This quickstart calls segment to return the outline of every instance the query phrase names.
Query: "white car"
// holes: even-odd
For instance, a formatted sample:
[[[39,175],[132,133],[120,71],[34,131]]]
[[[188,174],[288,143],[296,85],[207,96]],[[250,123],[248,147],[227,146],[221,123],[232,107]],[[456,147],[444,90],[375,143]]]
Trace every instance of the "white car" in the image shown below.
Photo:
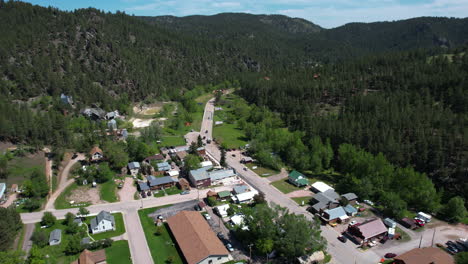
[[[350,222],[349,225],[349,226],[353,226],[357,224],[357,221],[354,220]]]
[[[226,247],[231,253],[232,251],[233,253],[234,249],[231,244],[227,244]]]
[[[211,218],[212,217],[208,214],[204,214],[204,216],[206,220],[210,220]]]

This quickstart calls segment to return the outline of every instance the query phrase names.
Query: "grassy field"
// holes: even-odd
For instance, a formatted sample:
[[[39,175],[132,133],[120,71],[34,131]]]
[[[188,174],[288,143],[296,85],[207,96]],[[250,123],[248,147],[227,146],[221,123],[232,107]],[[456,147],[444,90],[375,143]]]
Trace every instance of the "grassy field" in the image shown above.
[[[44,173],[45,171],[45,158],[43,152],[38,152],[32,155],[27,155],[23,157],[15,157],[8,162],[7,169],[8,173],[8,177],[5,181],[8,187],[12,184],[16,184],[21,185],[22,182],[30,176],[33,171],[37,169]]]
[[[70,235],[66,234],[65,231],[66,225],[65,227],[59,219],[53,226],[43,229],[40,228],[41,224],[36,222],[36,230],[43,230],[47,233],[47,237],[49,237],[50,232],[56,229],[62,230],[62,236],[60,245],[50,246],[46,246],[43,248],[41,248],[41,252],[45,255],[49,255],[46,263],[50,263],[67,264],[77,259],[77,255],[65,255],[64,251],[69,239],[70,239]]]
[[[175,186],[170,188],[165,189],[166,194],[169,195],[180,194],[181,192],[181,190],[179,189]]]
[[[117,187],[114,181],[112,180],[110,180],[102,184],[100,184],[100,190],[99,188],[100,194],[100,198],[105,201],[110,202],[117,202],[118,200],[116,193],[116,189]]]
[[[228,148],[237,148],[245,146],[247,144],[247,140],[244,133],[236,124],[232,124],[224,123],[225,124],[219,126],[215,126],[213,129],[213,138],[217,138],[215,139],[221,144],[226,144],[227,149]]]
[[[281,173],[278,171],[276,171],[268,168],[262,167],[257,164],[253,163],[249,163],[244,165],[246,165],[246,166],[257,174],[262,177],[267,177]],[[255,166],[258,168],[254,169],[253,169],[251,168]]]
[[[90,234],[95,240],[99,240],[107,238],[111,238],[117,236],[119,236],[125,233],[125,226],[123,221],[123,217],[121,213],[113,213],[112,215],[114,216],[116,229],[115,231],[110,231],[97,234],[93,235],[94,234]],[[89,216],[91,217],[86,217],[86,218],[85,222],[89,225],[91,219],[95,218],[95,216]]]
[[[295,186],[289,183],[287,179],[281,179],[281,180],[273,182],[270,184],[272,185],[282,192],[286,194],[294,191],[304,189]]]
[[[132,264],[131,257],[128,242],[129,241],[123,240],[119,240],[121,241],[114,241],[111,247],[105,249],[108,264]]]
[[[166,146],[164,147],[171,146],[179,146],[184,145],[186,144],[185,139],[183,136],[163,136],[161,139],[161,144],[157,144],[160,146]]]
[[[309,205],[309,203],[312,197],[309,196],[305,197],[295,197],[291,199],[294,200],[297,204],[301,206],[305,206]],[[304,204],[301,203],[304,202]]]
[[[73,183],[73,184],[66,188],[57,198],[54,205],[56,209],[62,209],[73,208],[77,208],[77,206],[73,206],[68,202],[66,198],[76,189],[80,187],[75,183]],[[89,203],[84,203],[83,207],[84,206],[87,206],[91,204]]]
[[[149,208],[140,210],[138,212],[143,229],[145,232],[145,236],[153,258],[155,264],[165,264],[169,257],[173,257],[173,262],[170,263],[179,264],[183,263],[182,257],[179,253],[175,245],[176,241],[173,240],[166,225],[162,226],[162,231],[160,235],[156,235],[157,228],[154,223],[152,218],[147,216],[159,208]]]

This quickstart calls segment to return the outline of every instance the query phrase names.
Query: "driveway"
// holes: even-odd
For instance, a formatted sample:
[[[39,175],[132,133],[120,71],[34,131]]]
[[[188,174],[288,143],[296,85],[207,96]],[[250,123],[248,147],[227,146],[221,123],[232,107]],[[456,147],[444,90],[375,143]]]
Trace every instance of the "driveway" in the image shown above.
[[[282,179],[284,179],[288,177],[288,172],[283,168],[282,168],[280,173],[277,174],[272,176],[267,177],[267,179],[271,182],[278,181]]]
[[[124,183],[123,187],[120,189],[118,193],[120,201],[122,202],[129,201],[133,201],[134,199],[134,195],[137,190],[135,186],[134,185],[134,180],[130,177],[126,177]]]

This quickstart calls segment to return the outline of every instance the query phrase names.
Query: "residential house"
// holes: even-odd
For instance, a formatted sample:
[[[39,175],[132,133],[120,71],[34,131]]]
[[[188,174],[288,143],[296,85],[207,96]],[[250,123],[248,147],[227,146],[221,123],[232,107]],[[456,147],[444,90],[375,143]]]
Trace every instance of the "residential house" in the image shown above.
[[[249,189],[250,188],[246,185],[237,185],[239,186],[235,186],[233,189],[233,193],[235,194],[239,194],[247,192]]]
[[[73,104],[73,100],[72,96],[68,96],[62,93],[60,96],[60,98],[61,102],[68,105],[72,105]]]
[[[86,249],[80,254],[79,259],[75,261],[70,264],[103,264],[107,263],[105,250],[103,249],[96,251],[90,251]]]
[[[231,260],[229,253],[221,241],[217,237],[208,224],[206,220],[202,217],[200,213],[195,211],[182,211],[177,214],[167,219],[168,225],[184,257],[187,264],[219,264],[227,262]]]
[[[188,152],[186,151],[178,151],[180,152],[176,152],[175,154],[177,158],[181,161],[183,161],[186,156],[188,155]]]
[[[443,250],[439,248],[433,247],[429,247],[427,248],[416,248],[409,251],[394,258],[394,263],[397,264],[455,264],[453,257]]]
[[[4,198],[6,190],[6,183],[0,183],[0,200],[2,200]]]
[[[161,177],[148,176],[147,178],[148,180],[148,184],[151,190],[159,190],[172,187],[175,186],[178,181],[174,180],[173,178],[169,176]]]
[[[92,148],[89,154],[90,154],[90,160],[93,162],[101,161],[104,158],[103,153],[103,151],[98,147],[96,146]]]
[[[175,180],[177,180],[179,175],[180,174],[178,170],[169,170],[171,171],[167,171],[166,174],[166,175],[171,177]]]
[[[346,212],[342,206],[331,209],[328,209],[324,210],[322,216],[321,216],[326,222],[330,223],[334,223],[338,222],[341,223],[347,221],[349,218]]]
[[[149,164],[153,161],[159,162],[164,160],[165,159],[163,155],[161,154],[156,154],[145,158],[143,161],[144,162],[148,164]]]
[[[115,225],[115,220],[113,215],[106,211],[101,211],[96,217],[91,220],[90,225],[91,233],[94,234],[110,231],[115,230],[116,226]]]
[[[206,152],[205,147],[201,147],[197,148],[197,153],[201,156],[205,156],[206,154]]]
[[[150,190],[150,185],[149,187],[148,182],[138,182],[138,190],[141,192],[145,192]]]
[[[319,181],[314,183],[311,186],[312,190],[317,193],[324,192],[331,189],[331,190],[335,190],[332,187],[322,182]]]
[[[112,119],[107,122],[107,126],[109,130],[116,130],[117,128],[117,123],[115,119]]]
[[[234,195],[232,198],[233,201],[237,203],[249,203],[253,200],[254,196],[258,194],[259,193],[255,190],[251,190],[253,191],[246,192],[239,194]]]
[[[337,200],[341,197],[332,189],[329,189],[324,192],[318,193],[314,195],[312,200],[316,202],[312,205],[312,209],[316,212],[321,212],[322,210],[335,208],[339,206],[339,201]]]
[[[178,181],[179,188],[182,190],[189,190],[191,189],[190,186],[189,182],[184,178],[180,178]]]
[[[351,205],[355,205],[357,201],[358,198],[356,194],[352,193],[348,193],[344,194],[340,197],[347,199]]]
[[[189,179],[192,185],[198,188],[201,187],[207,187],[211,185],[211,182],[210,177],[206,169],[207,168],[199,168],[201,169],[191,170],[189,173]]]
[[[105,117],[106,112],[103,110],[99,108],[85,108],[81,113],[85,116],[94,120],[98,120],[106,118]]]
[[[161,162],[156,164],[157,166],[157,171],[167,171],[171,170],[171,167],[168,162]]]
[[[111,120],[116,118],[119,117],[119,113],[118,110],[114,110],[116,111],[108,112],[105,116],[105,117],[107,120]]]
[[[375,218],[377,219],[372,219],[358,225],[350,226],[348,229],[349,233],[353,235],[354,237],[358,238],[358,241],[360,241],[364,243],[369,241],[374,238],[385,235],[388,231],[386,226],[384,224],[380,218]]]
[[[224,217],[228,216],[227,210],[230,208],[229,204],[225,204],[221,205],[214,207],[214,210],[219,216]]]
[[[350,204],[349,204],[345,206],[344,209],[348,215],[349,216],[354,216],[356,215],[358,211],[357,208],[354,207]]]
[[[230,198],[231,194],[229,191],[220,191],[219,193],[218,191],[218,196],[221,201],[225,201]]]
[[[230,216],[230,221],[234,226],[238,226],[241,227],[242,230],[248,230],[248,227],[246,226],[244,226],[244,220],[245,216],[242,214],[236,214],[231,217]]]
[[[140,171],[140,163],[138,162],[132,162],[128,163],[128,166],[127,166],[131,175],[134,176],[138,175],[138,174]]]
[[[211,185],[218,185],[223,183],[223,179],[224,180],[228,178],[235,177],[236,175],[235,171],[232,169],[223,169],[221,170],[217,170],[208,172],[209,178],[210,176]]]
[[[50,246],[59,245],[61,242],[62,234],[62,230],[58,229],[54,229],[50,234],[49,239],[49,244]]]
[[[208,169],[206,170],[213,168],[213,164],[212,162],[208,160],[209,161],[204,161],[200,163],[200,167],[203,168]]]
[[[298,187],[300,187],[308,185],[308,180],[304,175],[297,171],[293,170],[288,176],[288,179],[290,183]]]

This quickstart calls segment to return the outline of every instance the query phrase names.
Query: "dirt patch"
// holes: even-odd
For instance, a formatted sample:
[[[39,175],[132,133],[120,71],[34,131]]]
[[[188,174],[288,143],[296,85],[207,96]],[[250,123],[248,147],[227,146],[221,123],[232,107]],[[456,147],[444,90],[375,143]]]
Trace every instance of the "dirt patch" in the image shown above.
[[[67,201],[73,201],[76,203],[84,203],[88,202],[92,204],[99,204],[106,203],[106,202],[100,199],[99,190],[98,188],[93,188],[82,186],[81,186],[74,190],[73,190],[72,194],[68,197],[67,196]]]
[[[135,114],[146,115],[154,115],[160,112],[164,103],[163,102],[160,102],[149,105],[135,106],[133,107],[133,111]]]
[[[294,191],[287,194],[287,196],[291,198],[296,197],[311,197],[315,194],[309,190],[296,190],[298,191]]]
[[[133,179],[129,177],[126,177],[125,180],[123,187],[119,190],[118,194],[121,202],[134,200],[134,195],[137,190],[133,183]]]
[[[133,118],[129,121],[132,122],[134,128],[142,128],[150,126],[151,123],[157,119],[147,119]]]

